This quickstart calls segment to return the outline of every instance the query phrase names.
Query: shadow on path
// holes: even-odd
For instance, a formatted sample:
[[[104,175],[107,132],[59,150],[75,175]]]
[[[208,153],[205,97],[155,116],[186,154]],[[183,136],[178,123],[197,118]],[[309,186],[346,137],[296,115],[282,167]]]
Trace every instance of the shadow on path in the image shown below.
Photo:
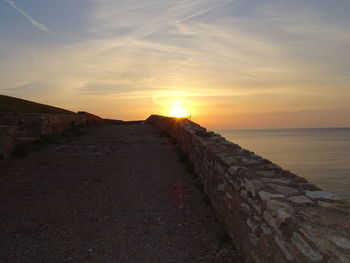
[[[200,193],[193,184],[183,164],[179,160],[167,138],[161,136],[151,125],[126,125],[114,126],[110,125],[91,130],[79,139],[69,144],[49,146],[39,152],[33,152],[23,159],[16,159],[0,164],[0,262],[9,263],[22,262],[95,262],[99,263],[158,262],[240,262],[231,244],[224,244],[218,240],[223,231],[212,209],[205,204]]]

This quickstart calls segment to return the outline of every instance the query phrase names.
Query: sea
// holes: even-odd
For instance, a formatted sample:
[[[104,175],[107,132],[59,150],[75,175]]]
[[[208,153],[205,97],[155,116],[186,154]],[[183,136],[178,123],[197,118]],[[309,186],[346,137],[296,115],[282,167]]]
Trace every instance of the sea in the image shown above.
[[[241,147],[249,150],[275,163],[283,168],[303,177],[320,188],[324,190],[332,193],[343,199],[350,201],[350,128],[305,128],[301,129],[278,129],[244,130],[215,130],[230,141],[240,145]]]

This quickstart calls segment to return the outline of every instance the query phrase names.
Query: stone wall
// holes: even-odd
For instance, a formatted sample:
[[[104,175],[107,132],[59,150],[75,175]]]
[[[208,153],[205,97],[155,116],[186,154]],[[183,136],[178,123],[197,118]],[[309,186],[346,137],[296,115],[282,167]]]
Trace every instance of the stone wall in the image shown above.
[[[85,112],[79,112],[79,114],[51,114],[29,113],[0,113],[0,124],[2,128],[0,130],[0,154],[4,157],[8,156],[14,149],[19,141],[28,141],[36,139],[43,135],[58,134],[69,128],[76,126],[101,124],[103,123],[103,119],[95,115]]]
[[[4,126],[0,125],[0,160],[7,157],[12,152],[13,152],[16,146],[18,138],[19,130],[17,126]]]
[[[68,128],[77,125],[81,125],[85,123],[85,117],[77,114],[40,114],[32,113],[28,114],[4,113],[0,113],[0,125],[10,125],[19,127],[19,137],[32,138],[39,137],[45,135],[59,133]]]
[[[213,207],[216,211],[219,218],[225,226],[245,262],[346,262],[350,262],[350,215],[349,203],[341,200],[332,194],[323,191],[302,178],[239,146],[226,140],[221,135],[209,132],[204,128],[186,119],[178,119],[153,115],[145,122],[155,125],[172,136],[183,153],[187,154],[203,185],[204,190],[210,199]]]
[[[99,125],[104,124],[104,119],[98,116],[87,112],[81,111],[80,112],[79,110],[78,115],[83,118],[85,126],[86,125],[94,125],[98,124]]]

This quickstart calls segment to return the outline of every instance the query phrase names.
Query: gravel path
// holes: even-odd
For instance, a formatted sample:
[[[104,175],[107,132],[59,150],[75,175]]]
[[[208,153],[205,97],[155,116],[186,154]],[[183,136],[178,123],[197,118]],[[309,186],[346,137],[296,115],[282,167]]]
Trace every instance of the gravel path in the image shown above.
[[[218,238],[223,231],[212,209],[206,205],[201,194],[186,171],[184,164],[179,161],[168,139],[160,136],[153,126],[146,125],[112,125],[88,130],[87,134],[68,144],[49,146],[39,152],[31,152],[25,159],[15,159],[0,163],[0,263],[46,262],[87,262],[108,263],[149,262],[240,262],[231,244],[221,244]]]

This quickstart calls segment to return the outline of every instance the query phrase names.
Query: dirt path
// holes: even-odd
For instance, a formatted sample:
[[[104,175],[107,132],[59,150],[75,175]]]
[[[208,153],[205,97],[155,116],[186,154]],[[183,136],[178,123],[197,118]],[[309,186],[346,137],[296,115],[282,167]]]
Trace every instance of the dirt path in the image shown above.
[[[106,126],[92,130],[77,140],[69,144],[49,146],[39,152],[34,152],[23,159],[16,159],[0,164],[0,263],[35,262],[95,262],[99,263],[158,262],[239,262],[232,245],[220,243],[219,238],[223,231],[211,208],[206,205],[199,190],[195,187],[183,164],[178,159],[167,138],[161,137],[153,127],[146,125],[123,125],[119,126]]]

